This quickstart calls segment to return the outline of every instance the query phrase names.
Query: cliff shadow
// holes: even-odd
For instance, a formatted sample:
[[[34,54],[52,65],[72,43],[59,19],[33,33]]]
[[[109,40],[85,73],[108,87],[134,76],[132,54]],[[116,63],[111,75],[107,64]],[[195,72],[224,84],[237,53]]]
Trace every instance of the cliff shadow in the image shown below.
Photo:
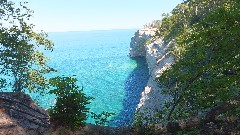
[[[126,95],[123,101],[123,108],[121,112],[117,115],[114,118],[112,122],[110,122],[110,126],[126,126],[130,125],[133,121],[135,111],[138,104],[140,100],[141,96],[141,94],[146,86],[149,79],[149,72],[147,63],[145,57],[139,57],[135,58],[131,58],[136,61],[137,65],[137,66],[131,73],[127,78],[124,85]]]

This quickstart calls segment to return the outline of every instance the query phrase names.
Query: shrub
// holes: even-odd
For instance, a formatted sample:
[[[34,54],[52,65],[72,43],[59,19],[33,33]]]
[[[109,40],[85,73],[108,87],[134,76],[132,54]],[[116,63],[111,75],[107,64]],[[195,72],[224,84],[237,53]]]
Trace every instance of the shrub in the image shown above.
[[[87,104],[90,104],[90,100],[94,98],[90,97],[87,97],[83,92],[83,88],[81,89],[76,85],[77,79],[72,77],[58,77],[60,76],[53,78],[50,79],[50,83],[55,89],[49,91],[50,94],[54,94],[57,96],[56,100],[56,104],[49,109],[49,113],[52,122],[57,125],[63,126],[73,131],[85,126],[85,121],[87,118],[87,113],[89,112],[89,108],[86,107]]]

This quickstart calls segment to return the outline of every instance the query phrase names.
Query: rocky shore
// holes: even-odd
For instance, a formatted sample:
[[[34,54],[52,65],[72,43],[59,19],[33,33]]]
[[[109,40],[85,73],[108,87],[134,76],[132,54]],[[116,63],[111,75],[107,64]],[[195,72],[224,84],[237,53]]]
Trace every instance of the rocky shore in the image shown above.
[[[166,69],[170,67],[174,60],[172,56],[170,55],[169,48],[173,47],[174,45],[174,41],[169,42],[168,44],[164,43],[162,39],[160,38],[154,38],[154,35],[157,29],[155,28],[146,28],[138,30],[135,34],[134,37],[132,37],[130,45],[130,51],[129,56],[133,58],[135,57],[144,56],[146,59],[148,65],[150,78],[149,79],[147,85],[141,94],[141,98],[139,104],[137,105],[136,112],[140,112],[144,113],[145,112],[144,116],[153,116],[157,111],[161,109],[164,103],[168,98],[166,95],[162,95],[161,92],[161,88],[157,83],[155,79],[161,75]]]

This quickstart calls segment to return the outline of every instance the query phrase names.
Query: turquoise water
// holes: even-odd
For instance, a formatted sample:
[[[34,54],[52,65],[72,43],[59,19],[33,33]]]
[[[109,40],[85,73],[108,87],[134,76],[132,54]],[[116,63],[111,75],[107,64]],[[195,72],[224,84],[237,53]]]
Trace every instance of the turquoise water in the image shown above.
[[[67,76],[75,76],[79,79],[78,85],[84,87],[84,91],[87,95],[95,98],[89,106],[91,111],[98,113],[104,111],[113,112],[117,115],[112,116],[110,126],[117,126],[128,125],[131,123],[136,106],[140,98],[140,94],[143,90],[148,80],[148,71],[146,62],[143,58],[131,59],[127,56],[129,52],[129,43],[131,38],[136,30],[111,30],[107,31],[96,31],[74,32],[49,33],[49,38],[55,42],[54,52],[44,52],[51,60],[48,64],[59,71],[48,76],[66,75]],[[31,94],[32,97],[37,100],[40,106],[48,108],[55,103],[55,96],[53,95],[39,96],[39,94]],[[94,123],[94,119],[88,118],[87,123]]]

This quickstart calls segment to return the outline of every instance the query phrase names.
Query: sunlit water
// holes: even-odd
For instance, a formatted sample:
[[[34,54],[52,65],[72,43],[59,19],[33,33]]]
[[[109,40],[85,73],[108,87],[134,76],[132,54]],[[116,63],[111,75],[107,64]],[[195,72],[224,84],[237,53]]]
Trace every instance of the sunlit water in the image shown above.
[[[46,76],[51,77],[60,75],[71,76],[76,76],[79,81],[78,85],[84,87],[84,91],[87,95],[95,98],[89,106],[91,112],[100,113],[103,111],[113,112],[116,114],[109,119],[114,120],[109,124],[112,126],[118,126],[131,124],[135,109],[139,101],[141,93],[146,85],[148,78],[148,71],[146,62],[144,58],[131,59],[127,56],[129,52],[129,43],[131,38],[136,30],[110,30],[106,31],[96,31],[74,32],[49,33],[49,38],[54,41],[55,44],[53,52],[44,52],[51,60],[48,64],[59,72]],[[55,103],[55,96],[53,95],[40,96],[39,94],[30,94],[43,108],[48,108]],[[88,123],[94,123],[93,119],[90,116],[87,120]]]

